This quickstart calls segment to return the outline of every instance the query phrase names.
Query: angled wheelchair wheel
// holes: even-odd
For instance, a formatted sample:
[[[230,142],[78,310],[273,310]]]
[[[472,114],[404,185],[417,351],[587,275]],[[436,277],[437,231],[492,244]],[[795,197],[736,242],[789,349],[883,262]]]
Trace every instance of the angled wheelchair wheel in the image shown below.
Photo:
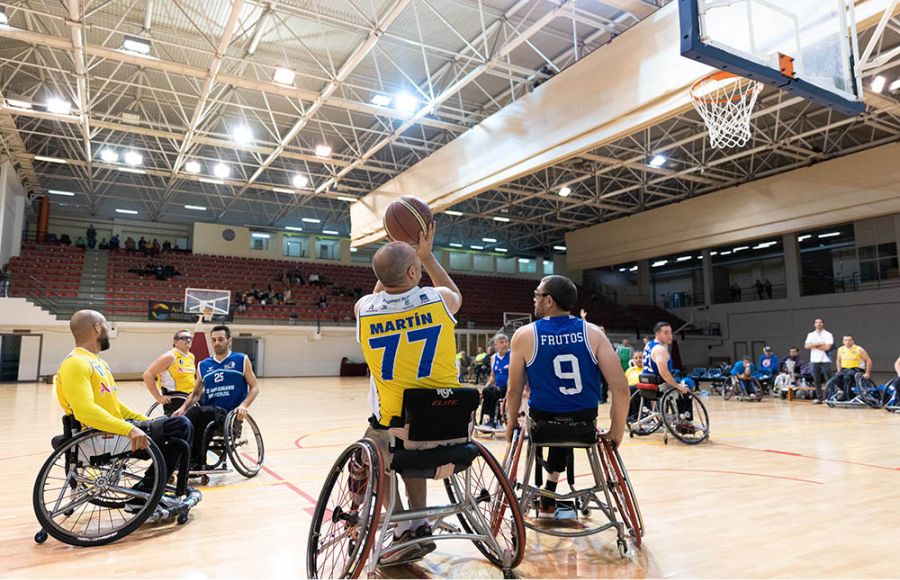
[[[517,483],[520,459],[527,436],[526,430],[520,426],[514,432],[512,440],[508,446],[503,459],[502,468],[513,489],[516,490],[518,485]]]
[[[883,400],[876,384],[870,379],[865,378],[864,373],[856,373],[855,378],[856,383],[859,394],[859,398],[868,406],[872,408],[881,408],[883,404]]]
[[[357,578],[363,570],[378,531],[378,522],[381,514],[384,489],[383,460],[375,444],[370,439],[361,439],[345,449],[330,470],[316,504],[310,529],[307,548],[307,577],[312,578]]]
[[[709,418],[705,407],[697,395],[689,392],[691,405],[690,413],[683,413],[679,411],[677,404],[680,393],[674,388],[667,391],[663,396],[661,402],[662,412],[666,430],[679,440],[686,444],[693,445],[705,441],[709,436]]]
[[[630,480],[621,457],[608,438],[601,437],[599,442],[600,452],[600,462],[604,477],[622,520],[633,539],[635,546],[640,547],[644,530],[642,517],[639,508]]]
[[[639,410],[637,416],[629,418],[628,426],[630,435],[644,436],[657,432],[662,426],[662,420],[658,413],[657,414],[651,405],[655,402],[644,398],[641,394],[639,389],[632,396],[630,409],[634,404],[635,397],[639,402]],[[655,403],[659,405],[658,399]]]
[[[245,477],[250,478],[257,475],[264,461],[264,445],[262,437],[257,425],[249,413],[243,421],[239,421],[233,409],[226,417],[224,427],[224,443],[228,458],[236,470]]]
[[[181,406],[187,398],[187,395],[181,393],[170,395],[171,402],[167,405],[163,406],[156,402],[151,405],[145,413],[146,418],[153,419],[165,416],[169,416]]]
[[[465,500],[462,494],[469,494],[478,507],[480,516],[475,522],[472,515],[464,513],[458,515],[462,527],[468,533],[479,533],[490,532],[500,548],[500,553],[489,543],[482,541],[473,542],[478,550],[493,564],[508,570],[517,567],[523,559],[525,548],[525,530],[524,521],[518,502],[508,478],[494,456],[480,443],[473,441],[479,453],[472,463],[468,470],[455,474],[444,481],[450,503],[457,504]]]
[[[728,400],[732,398],[736,391],[740,389],[739,383],[735,377],[729,377],[723,384],[721,393],[724,400]]]
[[[57,540],[75,546],[90,546],[107,544],[123,538],[142,525],[154,511],[165,488],[165,461],[158,447],[151,440],[148,450],[132,452],[129,438],[91,430],[81,432],[54,451],[41,468],[33,488],[33,501],[35,514],[43,529]],[[146,473],[150,474],[154,485],[148,490],[134,489]]]

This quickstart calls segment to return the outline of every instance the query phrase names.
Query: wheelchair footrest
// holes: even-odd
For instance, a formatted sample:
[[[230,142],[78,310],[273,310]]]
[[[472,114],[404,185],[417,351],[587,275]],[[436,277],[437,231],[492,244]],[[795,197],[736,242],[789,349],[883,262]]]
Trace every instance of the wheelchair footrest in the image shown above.
[[[176,497],[167,493],[162,496],[159,503],[151,516],[147,519],[147,523],[163,521],[187,514],[187,512],[198,504],[202,499],[202,494],[199,490],[193,489],[189,489],[188,495],[181,497]]]

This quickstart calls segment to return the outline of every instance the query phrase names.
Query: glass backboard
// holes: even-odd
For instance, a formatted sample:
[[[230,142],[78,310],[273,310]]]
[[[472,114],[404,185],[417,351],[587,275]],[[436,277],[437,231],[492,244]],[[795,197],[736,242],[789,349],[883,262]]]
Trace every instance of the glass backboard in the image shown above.
[[[850,115],[856,115],[864,110],[855,64],[858,60],[858,49],[852,0],[679,0],[682,37],[681,54],[710,66],[771,85]]]

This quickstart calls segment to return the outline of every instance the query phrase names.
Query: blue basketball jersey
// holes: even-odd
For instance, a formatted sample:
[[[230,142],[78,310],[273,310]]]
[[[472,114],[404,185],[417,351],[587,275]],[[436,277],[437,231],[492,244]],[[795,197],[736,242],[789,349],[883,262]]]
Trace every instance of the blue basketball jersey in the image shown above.
[[[651,353],[654,347],[658,345],[666,346],[664,344],[654,339],[645,346],[643,353],[644,374],[652,374],[658,377],[660,376],[658,365],[652,358]],[[671,374],[673,371],[673,363],[671,355],[667,363],[667,368]]]
[[[495,380],[495,385],[498,387],[505,387],[508,385],[508,381],[510,357],[510,352],[508,351],[501,359],[497,353],[493,357],[492,370]]]
[[[531,360],[527,362],[526,372],[530,391],[529,405],[534,409],[548,412],[565,413],[597,408],[604,379],[599,370],[597,361],[588,340],[588,332],[586,322],[579,318],[569,315],[554,317],[547,317],[534,322],[532,326],[535,346]]]
[[[233,352],[221,362],[212,357],[207,358],[199,363],[198,370],[204,385],[204,392],[200,404],[219,407],[229,411],[238,407],[246,397],[249,390],[244,375],[243,377],[246,354]]]

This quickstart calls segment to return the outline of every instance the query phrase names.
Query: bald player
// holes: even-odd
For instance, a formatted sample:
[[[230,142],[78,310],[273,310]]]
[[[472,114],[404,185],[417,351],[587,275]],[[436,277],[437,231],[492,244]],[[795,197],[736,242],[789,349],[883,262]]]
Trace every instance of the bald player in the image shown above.
[[[133,411],[120,401],[117,394],[117,386],[107,363],[97,355],[110,347],[108,326],[105,317],[101,313],[91,310],[81,310],[73,315],[70,321],[70,327],[76,346],[61,363],[55,381],[57,397],[65,413],[74,416],[83,426],[130,438],[132,450],[146,449],[148,445],[148,434],[162,451],[166,462],[167,478],[171,476],[177,466],[182,447],[176,445],[169,446],[164,443],[171,439],[179,439],[190,442],[192,438],[192,427],[190,421],[183,417],[164,417],[150,421],[144,416]],[[129,500],[126,510],[139,508],[147,498],[154,485],[152,469],[148,471],[143,480],[136,485],[134,490],[141,493]]]
[[[371,373],[370,402],[372,411],[365,437],[372,439],[379,448],[387,466],[391,463],[389,426],[391,418],[401,416],[403,391],[412,388],[446,388],[459,387],[456,364],[455,315],[463,300],[456,285],[431,252],[435,231],[433,222],[427,233],[421,233],[417,249],[403,242],[392,242],[379,249],[373,257],[373,269],[378,280],[372,294],[362,297],[355,306],[358,338]],[[418,560],[435,549],[434,541],[398,549],[388,548],[380,563],[384,565],[394,565]],[[394,532],[394,545],[419,537],[430,536],[432,531],[425,520],[401,523]],[[403,477],[410,509],[426,508],[426,479]],[[419,287],[423,269],[429,274],[435,287]],[[395,505],[402,505],[398,497]]]

